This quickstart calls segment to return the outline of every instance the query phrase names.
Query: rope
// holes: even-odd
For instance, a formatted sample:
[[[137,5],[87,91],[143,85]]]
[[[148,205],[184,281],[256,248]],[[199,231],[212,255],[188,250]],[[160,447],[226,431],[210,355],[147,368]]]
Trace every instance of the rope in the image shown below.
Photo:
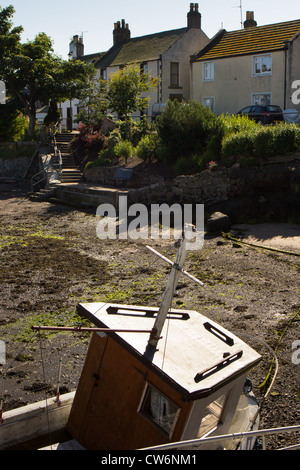
[[[255,248],[262,249],[266,250],[280,253],[295,256],[299,256],[300,258],[300,253],[292,252],[275,248],[269,247],[262,245],[255,244],[247,242],[245,242],[242,240],[231,236],[230,234],[226,233],[222,233],[223,238],[228,239],[229,239],[238,243],[242,244]]]

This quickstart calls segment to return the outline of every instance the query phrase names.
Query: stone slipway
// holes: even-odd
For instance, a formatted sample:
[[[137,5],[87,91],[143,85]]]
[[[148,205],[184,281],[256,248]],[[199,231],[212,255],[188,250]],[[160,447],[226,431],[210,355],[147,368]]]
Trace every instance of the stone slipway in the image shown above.
[[[55,193],[53,197],[51,197],[50,201],[56,203],[60,203],[77,207],[92,208],[96,208],[101,204],[111,204],[116,208],[118,208],[119,196],[125,196],[128,194],[128,190],[124,190],[121,188],[110,188],[85,184],[84,183],[80,184],[64,183],[66,184],[59,184],[55,185]]]

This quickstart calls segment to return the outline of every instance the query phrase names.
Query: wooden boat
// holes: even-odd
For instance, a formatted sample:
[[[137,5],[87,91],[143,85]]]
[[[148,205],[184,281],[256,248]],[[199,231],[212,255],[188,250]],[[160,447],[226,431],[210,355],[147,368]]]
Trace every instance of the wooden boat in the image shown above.
[[[32,438],[47,432],[47,425],[54,432],[63,427],[67,430],[69,440],[53,447],[60,449],[113,450],[136,450],[181,441],[198,440],[190,444],[193,449],[212,449],[253,448],[255,437],[206,441],[209,438],[258,429],[259,423],[258,404],[249,387],[248,373],[260,361],[260,355],[242,340],[216,323],[195,311],[170,308],[179,275],[186,275],[202,284],[182,269],[186,254],[184,238],[180,242],[175,262],[167,261],[173,266],[160,308],[102,303],[88,303],[78,305],[78,313],[94,324],[93,332],[77,390],[74,394],[54,398],[45,405],[41,403],[29,415],[24,408],[5,413],[3,422],[0,426],[0,449],[19,443],[25,435]],[[20,437],[16,431],[18,426]]]

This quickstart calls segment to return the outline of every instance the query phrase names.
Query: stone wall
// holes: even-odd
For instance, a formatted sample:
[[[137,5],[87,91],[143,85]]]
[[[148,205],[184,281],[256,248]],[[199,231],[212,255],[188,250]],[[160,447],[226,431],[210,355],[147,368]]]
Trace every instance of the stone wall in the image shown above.
[[[176,202],[183,204],[204,204],[207,209],[213,208],[227,212],[235,221],[243,218],[277,216],[282,219],[290,214],[294,217],[294,214],[300,213],[300,160],[292,159],[290,162],[286,160],[280,163],[270,163],[256,168],[242,168],[237,164],[230,168],[222,168],[212,171],[206,170],[198,174],[179,176],[173,179],[166,179],[158,177],[147,179],[144,175],[144,180],[140,175],[136,175],[139,179],[139,184],[133,180],[126,182],[125,188],[128,192],[128,203],[140,203],[145,205],[166,203],[170,205]],[[99,174],[104,185],[107,177],[113,177],[113,173],[107,173],[109,169],[91,169],[94,184],[99,184]]]
[[[22,156],[22,148],[21,144],[16,144],[12,143],[12,153],[15,149],[15,146],[18,145],[18,154],[20,155],[13,158],[0,158],[0,180],[13,180],[17,181],[26,178],[30,178],[31,174],[38,171],[38,154],[33,159],[35,151],[37,147],[36,143],[31,144],[26,143],[27,151],[26,149],[27,156]],[[32,153],[30,149],[30,155],[28,155],[28,146],[32,148]],[[7,147],[7,144],[3,144],[2,147]]]

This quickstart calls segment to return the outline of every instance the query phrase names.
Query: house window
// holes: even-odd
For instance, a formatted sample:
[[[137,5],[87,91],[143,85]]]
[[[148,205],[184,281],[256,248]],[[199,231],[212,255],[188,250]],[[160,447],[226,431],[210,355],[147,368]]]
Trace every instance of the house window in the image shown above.
[[[107,80],[107,69],[101,69],[100,74],[100,78],[103,80]]]
[[[251,104],[253,105],[266,106],[271,104],[271,93],[259,93],[255,94],[252,94],[252,100]]]
[[[272,55],[270,54],[266,54],[264,55],[254,56],[253,59],[253,75],[255,76],[270,75],[272,74]]]
[[[144,62],[140,64],[140,72],[142,76],[144,74],[145,76],[148,72],[148,63],[146,62]]]
[[[207,107],[213,112],[214,112],[215,108],[215,98],[213,97],[203,97],[202,100],[202,104]]]
[[[224,394],[214,401],[209,404],[206,408],[200,424],[200,426],[196,437],[199,438],[205,435],[215,429],[218,425],[222,423],[224,411],[227,400],[229,393]]]
[[[214,62],[204,62],[202,66],[202,77],[203,81],[213,81],[214,79]]]
[[[170,86],[173,87],[178,87],[179,85],[179,63],[177,62],[171,62],[170,65]]]
[[[147,384],[144,396],[142,402],[141,406],[140,411],[143,414],[164,431],[165,431],[170,437],[174,429],[180,409],[176,404],[151,385]]]

